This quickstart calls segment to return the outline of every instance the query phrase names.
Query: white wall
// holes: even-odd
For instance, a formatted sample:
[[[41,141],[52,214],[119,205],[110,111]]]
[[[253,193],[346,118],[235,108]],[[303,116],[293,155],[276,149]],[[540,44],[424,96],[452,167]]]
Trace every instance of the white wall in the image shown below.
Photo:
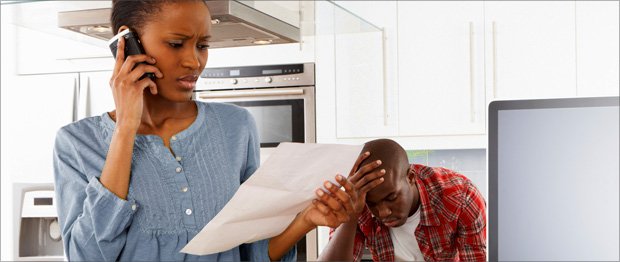
[[[1,202],[2,209],[1,216],[0,238],[1,244],[0,255],[0,260],[4,261],[13,260],[13,241],[11,232],[13,232],[13,204],[12,193],[13,177],[6,172],[7,166],[5,163],[6,156],[10,154],[6,148],[5,143],[9,138],[7,137],[9,126],[5,124],[5,120],[15,113],[11,114],[7,108],[7,101],[9,98],[8,91],[8,87],[15,82],[16,56],[16,44],[14,40],[16,36],[16,31],[15,27],[8,23],[12,16],[3,8],[1,14],[1,33],[0,37],[1,43],[1,50],[0,57],[2,57],[0,66],[1,70],[0,98],[1,112],[0,120],[2,121],[0,125],[1,138],[0,142],[1,148],[0,156],[1,156],[0,164]]]

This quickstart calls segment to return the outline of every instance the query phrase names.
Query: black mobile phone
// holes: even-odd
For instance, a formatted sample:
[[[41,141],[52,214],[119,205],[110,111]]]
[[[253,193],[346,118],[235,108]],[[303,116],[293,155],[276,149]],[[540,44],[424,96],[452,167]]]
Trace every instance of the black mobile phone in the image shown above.
[[[146,54],[142,45],[139,39],[135,33],[128,29],[122,31],[109,40],[108,44],[115,59],[116,55],[118,46],[118,41],[122,36],[125,41],[125,49],[124,47],[125,60],[128,56],[133,55],[142,54]],[[146,75],[147,76],[155,81],[155,73],[146,73],[139,79],[143,79]]]

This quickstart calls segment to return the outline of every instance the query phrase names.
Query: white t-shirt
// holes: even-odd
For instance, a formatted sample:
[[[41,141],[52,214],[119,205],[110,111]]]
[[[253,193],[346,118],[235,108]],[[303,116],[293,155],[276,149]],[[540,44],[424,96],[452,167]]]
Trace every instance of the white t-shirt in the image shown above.
[[[417,239],[414,234],[415,230],[418,225],[420,221],[420,208],[411,216],[407,220],[405,224],[399,227],[389,227],[391,239],[393,243],[395,256],[395,260],[400,261],[424,261],[424,257],[418,245]]]

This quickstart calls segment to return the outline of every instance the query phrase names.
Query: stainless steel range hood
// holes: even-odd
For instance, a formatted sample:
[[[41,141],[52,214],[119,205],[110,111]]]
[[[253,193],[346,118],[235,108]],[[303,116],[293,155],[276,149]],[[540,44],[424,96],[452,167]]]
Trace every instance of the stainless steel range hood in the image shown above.
[[[299,42],[300,38],[300,29],[263,12],[257,10],[249,6],[234,0],[214,0],[206,2],[211,13],[212,25],[210,47],[214,48],[248,46],[266,44],[274,44]],[[58,26],[73,31],[84,34],[104,40],[112,38],[110,19],[111,8],[104,8],[102,9],[96,9],[60,12],[58,14]]]

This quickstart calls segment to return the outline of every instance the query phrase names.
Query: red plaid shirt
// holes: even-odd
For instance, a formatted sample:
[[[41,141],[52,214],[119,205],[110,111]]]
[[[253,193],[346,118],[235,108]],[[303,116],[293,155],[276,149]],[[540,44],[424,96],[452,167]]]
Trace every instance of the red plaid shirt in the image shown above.
[[[436,168],[413,164],[410,169],[415,175],[420,195],[420,222],[414,233],[425,261],[486,261],[486,203],[478,190],[466,177],[451,170],[443,168]],[[368,247],[371,252],[374,261],[395,261],[394,249],[388,228],[372,215],[367,206],[358,219],[358,226],[354,246],[354,261],[360,261],[364,246]],[[334,231],[333,228],[330,233],[330,238]]]

